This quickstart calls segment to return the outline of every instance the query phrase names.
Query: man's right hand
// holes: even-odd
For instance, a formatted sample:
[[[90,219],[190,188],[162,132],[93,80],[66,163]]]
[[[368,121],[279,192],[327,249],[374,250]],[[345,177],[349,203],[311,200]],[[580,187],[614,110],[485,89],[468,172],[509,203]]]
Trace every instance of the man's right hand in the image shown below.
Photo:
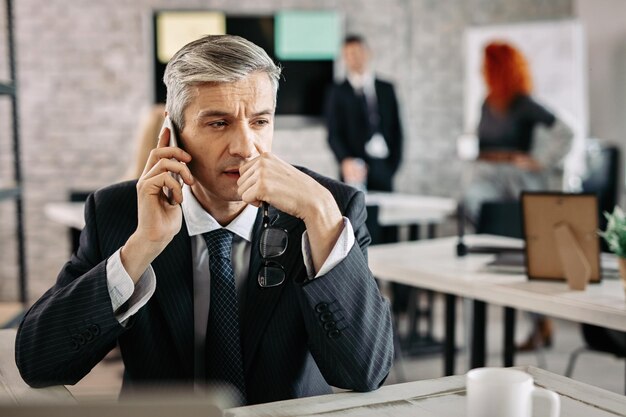
[[[157,147],[151,151],[143,172],[137,183],[138,215],[138,225],[136,230],[127,241],[120,253],[122,263],[132,280],[136,283],[152,261],[159,255],[179,231],[182,224],[182,212],[180,205],[183,199],[181,185],[170,173],[176,173],[180,175],[185,183],[189,185],[194,184],[194,179],[187,165],[191,160],[191,156],[180,148],[168,146],[170,133],[168,129],[164,129],[160,134]],[[170,204],[163,191],[164,186],[171,190],[175,205]]]

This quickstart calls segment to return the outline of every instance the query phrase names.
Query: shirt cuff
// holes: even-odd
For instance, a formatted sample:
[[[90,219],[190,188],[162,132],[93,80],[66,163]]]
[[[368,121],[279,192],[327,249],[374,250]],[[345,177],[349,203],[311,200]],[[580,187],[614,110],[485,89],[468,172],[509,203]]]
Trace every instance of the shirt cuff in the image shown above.
[[[302,253],[307,275],[309,280],[317,278],[326,274],[347,257],[355,242],[354,232],[350,221],[347,217],[343,217],[343,229],[332,250],[320,269],[317,274],[315,274],[308,236],[306,229],[302,236]]]
[[[150,264],[146,270],[135,285],[122,264],[120,254],[121,249],[117,251],[108,259],[106,268],[107,276],[107,284],[115,316],[119,323],[123,324],[142,307],[147,303],[154,293],[156,288],[156,276]]]

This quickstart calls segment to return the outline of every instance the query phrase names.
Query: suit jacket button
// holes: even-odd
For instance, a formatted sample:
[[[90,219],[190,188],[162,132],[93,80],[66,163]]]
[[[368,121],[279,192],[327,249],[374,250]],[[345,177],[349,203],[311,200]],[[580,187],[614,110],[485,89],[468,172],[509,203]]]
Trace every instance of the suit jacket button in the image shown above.
[[[327,336],[331,339],[335,339],[339,337],[340,337],[341,333],[339,330],[335,329],[334,330],[328,331]]]
[[[75,338],[72,338],[70,342],[70,345],[73,350],[79,350],[79,344]]]
[[[336,328],[336,323],[334,321],[325,322],[323,326],[325,330],[332,330]]]
[[[77,342],[81,345],[84,345],[86,343],[86,339],[85,338],[82,334],[78,334],[76,337]]]
[[[326,312],[328,309],[328,304],[322,302],[322,303],[317,304],[315,308],[316,312],[321,313]]]
[[[92,332],[89,330],[85,330],[82,334],[86,340],[88,342],[92,340],[94,336]]]
[[[327,311],[328,312],[321,313],[319,316],[320,320],[324,323],[331,321],[332,321],[333,317],[333,315],[332,313]]]
[[[89,326],[89,328],[90,332],[95,336],[96,336],[100,333],[100,329],[98,325],[94,324],[93,324]]]

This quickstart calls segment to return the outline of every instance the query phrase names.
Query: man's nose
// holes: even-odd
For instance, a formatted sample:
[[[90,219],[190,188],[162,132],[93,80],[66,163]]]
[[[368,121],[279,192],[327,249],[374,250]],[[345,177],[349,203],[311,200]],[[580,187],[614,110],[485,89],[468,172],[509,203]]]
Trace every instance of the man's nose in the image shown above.
[[[248,159],[255,156],[256,150],[255,144],[256,136],[249,126],[245,125],[236,130],[230,142],[230,151],[231,155],[239,156],[244,159]]]

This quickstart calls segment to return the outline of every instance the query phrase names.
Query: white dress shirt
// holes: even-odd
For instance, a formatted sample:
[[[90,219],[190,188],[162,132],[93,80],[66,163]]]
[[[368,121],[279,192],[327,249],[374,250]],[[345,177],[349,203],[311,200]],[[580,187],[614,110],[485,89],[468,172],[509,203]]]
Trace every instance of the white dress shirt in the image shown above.
[[[194,324],[196,363],[204,361],[204,344],[208,319],[210,292],[209,254],[203,234],[223,227],[208,213],[204,210],[193,194],[189,186],[183,185],[183,216],[191,241],[193,273]],[[107,260],[107,284],[116,318],[122,324],[148,302],[156,288],[156,278],[152,265],[148,267],[135,286],[122,264],[119,249]],[[231,258],[240,305],[243,301],[242,290],[248,275],[252,236],[258,208],[249,204],[234,220],[225,227],[234,234]],[[349,218],[343,217],[344,227],[330,254],[316,275],[314,271],[307,231],[302,234],[302,254],[308,277],[317,278],[329,272],[346,257],[355,242],[354,233]]]

